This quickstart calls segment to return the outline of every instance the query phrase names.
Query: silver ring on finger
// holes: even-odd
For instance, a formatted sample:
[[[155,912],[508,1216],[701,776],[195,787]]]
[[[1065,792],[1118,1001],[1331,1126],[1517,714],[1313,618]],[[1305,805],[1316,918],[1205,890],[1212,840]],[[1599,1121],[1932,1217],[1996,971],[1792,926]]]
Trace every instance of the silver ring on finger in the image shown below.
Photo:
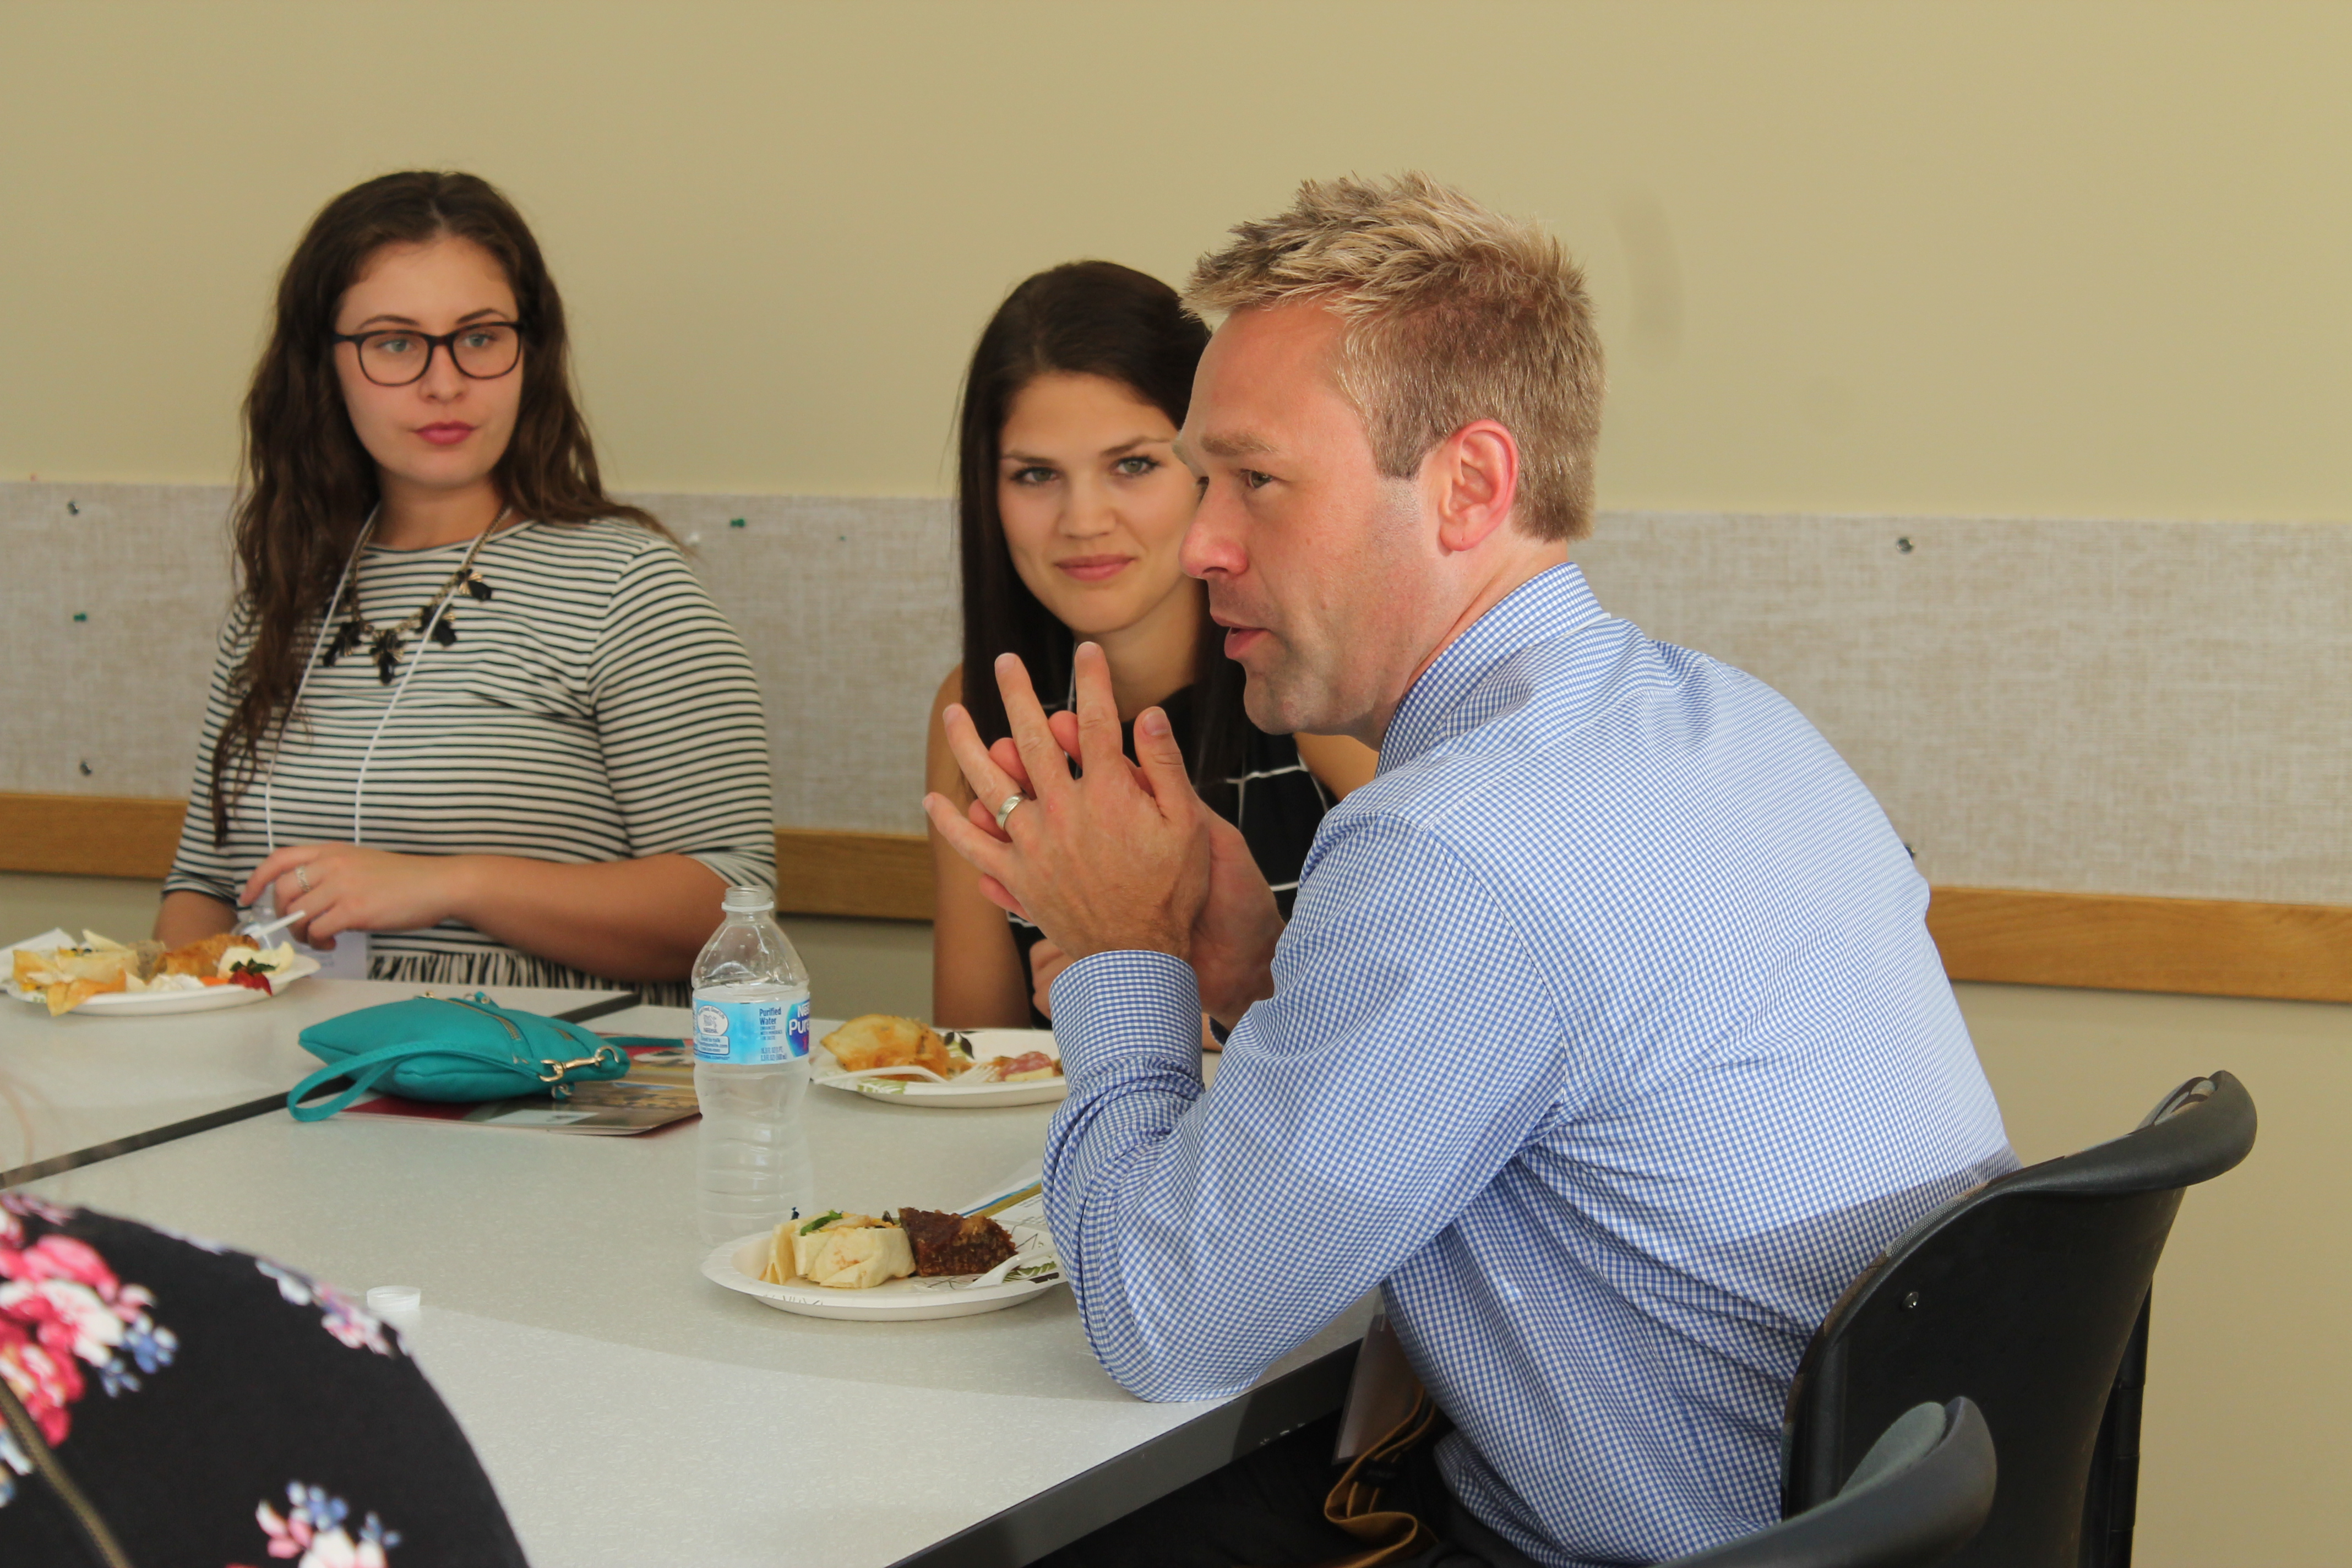
[[[1028,798],[1025,795],[1016,792],[1005,799],[994,813],[995,821],[1001,832],[1006,830],[1006,824],[1013,812]]]
[[[306,866],[298,865],[294,869],[294,875],[302,891],[307,893],[312,889],[312,885],[309,876]]]

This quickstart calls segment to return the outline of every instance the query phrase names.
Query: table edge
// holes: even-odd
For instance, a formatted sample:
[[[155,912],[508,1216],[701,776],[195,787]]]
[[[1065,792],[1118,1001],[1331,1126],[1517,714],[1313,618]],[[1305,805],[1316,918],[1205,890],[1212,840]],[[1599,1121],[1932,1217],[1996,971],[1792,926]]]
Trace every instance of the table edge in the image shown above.
[[[1162,1434],[896,1562],[891,1568],[1019,1568],[1115,1521],[1342,1406],[1360,1343],[1349,1343],[1233,1398]]]

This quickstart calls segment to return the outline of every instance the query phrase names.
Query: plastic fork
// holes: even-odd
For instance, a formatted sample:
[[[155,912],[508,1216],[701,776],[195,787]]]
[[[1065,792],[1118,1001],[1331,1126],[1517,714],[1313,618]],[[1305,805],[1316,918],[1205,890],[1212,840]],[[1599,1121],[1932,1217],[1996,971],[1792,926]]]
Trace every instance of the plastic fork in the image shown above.
[[[267,937],[289,926],[303,917],[299,912],[279,917],[266,923],[241,928],[236,934],[247,939]]]

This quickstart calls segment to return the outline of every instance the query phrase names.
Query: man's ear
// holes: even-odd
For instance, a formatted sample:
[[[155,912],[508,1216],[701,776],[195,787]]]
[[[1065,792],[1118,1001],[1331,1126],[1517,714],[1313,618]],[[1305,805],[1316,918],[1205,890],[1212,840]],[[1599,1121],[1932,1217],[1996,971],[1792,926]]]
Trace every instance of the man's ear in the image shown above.
[[[1423,471],[1433,488],[1440,545],[1448,554],[1475,549],[1509,521],[1516,500],[1519,464],[1518,446],[1508,429],[1497,421],[1484,419],[1466,425],[1432,450]]]

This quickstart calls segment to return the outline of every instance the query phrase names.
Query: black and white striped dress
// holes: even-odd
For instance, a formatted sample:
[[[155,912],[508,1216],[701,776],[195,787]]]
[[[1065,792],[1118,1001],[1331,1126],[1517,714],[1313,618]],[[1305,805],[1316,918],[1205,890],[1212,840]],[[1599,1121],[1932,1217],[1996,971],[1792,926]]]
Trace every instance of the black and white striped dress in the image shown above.
[[[601,522],[513,526],[484,542],[474,564],[494,596],[452,595],[455,644],[425,647],[409,637],[393,685],[383,684],[364,649],[312,670],[299,712],[284,734],[266,801],[257,778],[233,804],[226,843],[214,844],[208,760],[228,712],[230,688],[251,639],[247,606],[234,607],[222,635],[184,834],[166,887],[232,900],[272,847],[345,841],[404,854],[499,854],[574,865],[681,853],[708,864],[725,883],[775,885],[771,762],[760,695],[745,648],[672,542],[630,522]],[[423,984],[584,987],[615,984],[519,951],[453,921],[428,930],[373,934],[371,976]],[[421,550],[366,549],[354,574],[360,605],[372,625],[390,627],[428,601],[465,556],[467,542]]]
[[[1240,772],[1226,781],[1233,788],[1230,815],[1276,896],[1282,918],[1289,918],[1304,864],[1320,822],[1336,802],[1301,760],[1291,736],[1265,734],[1253,727],[1248,730]],[[1160,704],[1180,741],[1192,731],[1192,706],[1198,688],[1184,688]],[[1024,976],[1028,975],[1028,952],[1042,935],[1035,926],[1007,912]],[[1049,1021],[1035,1008],[1034,995],[1030,1005],[1034,1026],[1046,1027]],[[1123,726],[1123,742],[1130,758],[1134,753],[1132,727]]]

